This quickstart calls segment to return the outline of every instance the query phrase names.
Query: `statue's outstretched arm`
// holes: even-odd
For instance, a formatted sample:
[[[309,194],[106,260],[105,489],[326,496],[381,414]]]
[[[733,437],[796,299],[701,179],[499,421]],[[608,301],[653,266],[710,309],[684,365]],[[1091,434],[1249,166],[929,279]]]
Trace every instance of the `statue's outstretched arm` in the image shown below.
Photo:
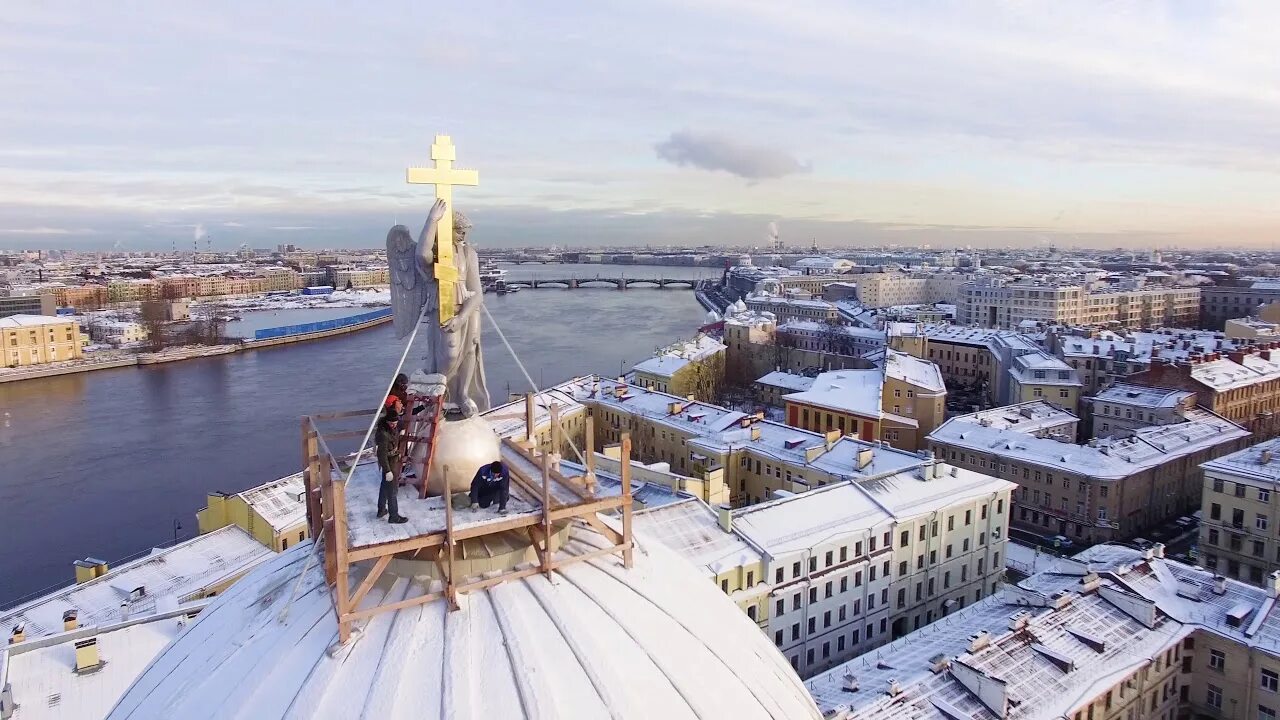
[[[437,199],[430,210],[427,220],[419,237],[418,244],[419,261],[424,269],[429,268],[435,263],[435,246],[438,233],[438,222],[443,216],[447,209],[447,203],[441,199]]]

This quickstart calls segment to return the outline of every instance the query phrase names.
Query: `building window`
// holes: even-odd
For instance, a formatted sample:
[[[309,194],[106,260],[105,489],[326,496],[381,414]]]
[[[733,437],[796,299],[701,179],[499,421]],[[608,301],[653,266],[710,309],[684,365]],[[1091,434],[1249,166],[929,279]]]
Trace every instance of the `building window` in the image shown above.
[[[1261,673],[1260,685],[1263,690],[1275,693],[1278,689],[1278,685],[1280,685],[1280,676],[1274,671],[1262,668]]]
[[[1262,502],[1269,502],[1270,491],[1266,489],[1258,489],[1258,500]]]
[[[1212,669],[1225,672],[1225,656],[1224,652],[1217,650],[1210,650],[1209,667]]]
[[[1259,720],[1276,720],[1276,713],[1274,709],[1264,705],[1258,705],[1258,716]]]
[[[1207,684],[1206,701],[1208,705],[1217,709],[1221,709],[1223,694],[1222,688],[1213,684]]]
[[[1263,531],[1267,530],[1268,524],[1268,517],[1264,514],[1257,514],[1255,520],[1255,529]]]

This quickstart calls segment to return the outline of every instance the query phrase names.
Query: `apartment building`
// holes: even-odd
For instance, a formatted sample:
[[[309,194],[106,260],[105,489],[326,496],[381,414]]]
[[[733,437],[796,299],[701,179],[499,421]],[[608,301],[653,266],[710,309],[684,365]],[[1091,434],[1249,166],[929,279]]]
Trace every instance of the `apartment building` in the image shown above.
[[[1062,433],[1039,438],[1024,431],[1032,425],[1003,426],[993,421],[1007,407],[948,419],[928,437],[928,444],[939,459],[1019,483],[1011,521],[1029,531],[1097,542],[1127,540],[1173,516],[1189,513],[1201,506],[1201,464],[1244,447],[1250,432],[1206,410],[1187,411],[1184,422],[1140,429],[1124,439],[1094,439],[1085,444],[1075,444],[1073,436]]]
[[[1065,718],[1069,720],[1174,720],[1178,718],[1274,718],[1280,709],[1280,615],[1274,609],[1280,590],[1280,575],[1269,579],[1265,588],[1253,587],[1165,558],[1162,544],[1146,552],[1102,544],[1014,585],[1009,585],[932,625],[808,679],[805,684],[828,720],[900,720],[976,718]]]
[[[48,292],[36,294],[7,296],[0,296],[0,319],[14,315],[55,315],[56,307],[53,294]]]
[[[1098,393],[1091,400],[1093,437],[1125,437],[1137,430],[1146,427],[1184,422],[1187,413],[1196,407],[1196,394],[1189,391],[1175,389],[1150,387],[1125,383],[1116,383]]]
[[[795,494],[847,479],[882,477],[919,466],[926,461],[920,454],[846,436],[837,431],[821,434],[762,419],[763,413],[748,414],[612,380],[597,378],[582,378],[560,387],[593,416],[594,440],[598,448],[619,442],[623,433],[631,435],[633,457],[643,463],[666,463],[672,472],[696,478],[713,477],[728,488],[730,502],[736,507],[763,502],[783,492]]]
[[[1195,393],[1197,404],[1249,429],[1257,440],[1280,436],[1280,343],[1266,343],[1246,350],[1235,350],[1224,353],[1192,354],[1186,360],[1154,362],[1147,370],[1128,376],[1127,381],[1133,384],[1188,390]]]
[[[1280,494],[1276,485],[1280,478],[1280,440],[1272,439],[1204,463],[1202,518],[1200,533],[1201,564],[1211,571],[1260,586],[1269,574],[1280,567],[1280,540],[1276,534],[1280,524]]]
[[[75,319],[63,316],[27,315],[19,314],[0,318],[0,358],[7,367],[20,367],[76,359],[82,357],[82,342],[78,323]]]
[[[865,273],[848,276],[844,278],[857,284],[857,301],[866,308],[879,308],[909,305],[925,305],[939,302],[954,303],[960,298],[961,291],[970,278],[962,274],[947,272],[912,274],[889,272],[885,273]]]
[[[643,361],[634,366],[634,382],[645,387],[679,396],[708,401],[716,398],[724,373],[725,345],[709,336],[701,335],[691,341],[682,341],[659,350],[656,356]]]
[[[862,357],[884,349],[886,342],[886,334],[883,330],[845,325],[838,325],[810,320],[793,320],[780,324],[776,330],[776,341],[789,347],[810,351],[815,353]]]
[[[984,279],[968,283],[961,289],[957,312],[960,324],[1007,329],[1059,325],[1116,325],[1133,328],[1170,326],[1175,327],[1191,327],[1198,323],[1200,308],[1200,289],[1158,286],[1127,289],[1109,288],[1094,290],[1083,284],[1030,281],[1008,282],[1002,279]]]
[[[783,323],[794,320],[804,320],[835,324],[840,321],[840,315],[835,305],[825,300],[808,297],[783,296],[755,293],[742,300],[747,310],[758,313],[765,312],[772,313],[778,321]]]
[[[237,493],[217,492],[208,494],[206,507],[197,512],[198,530],[203,535],[230,525],[238,526],[263,545],[279,553],[306,539],[308,532],[306,520],[305,489],[302,474],[298,473]]]
[[[995,356],[989,345],[990,339],[1001,332],[993,329],[974,328],[957,325],[930,325],[925,327],[924,333],[927,339],[927,358],[937,364],[944,378],[950,382],[967,385],[976,384],[989,384],[998,370]]]
[[[389,268],[343,268],[331,267],[330,270],[333,286],[340,289],[348,286],[357,287],[386,286],[390,281]]]
[[[1113,383],[1150,368],[1153,360],[1183,361],[1238,349],[1244,346],[1245,342],[1227,337],[1223,333],[1185,329],[1165,328],[1149,332],[1126,330],[1116,332],[1091,328],[1054,328],[1045,335],[1045,346],[1080,374],[1084,394],[1093,394]]]
[[[732,598],[750,597],[745,609],[804,678],[952,614],[997,590],[1002,574],[1012,483],[936,461],[928,464],[875,480],[838,482],[809,492],[735,510],[720,508],[718,522],[713,528],[706,513],[701,515],[701,533],[677,529],[663,518],[686,517],[691,509],[678,504],[637,514],[637,528],[653,528],[655,536],[706,568]],[[722,571],[747,572],[746,587],[732,591],[734,581]]]
[[[754,313],[744,310],[725,318],[723,342],[726,346],[725,371],[728,382],[744,386],[770,371],[782,370],[798,374],[815,369],[830,369],[868,367],[869,363],[860,357],[844,352],[869,352],[884,345],[884,333],[850,326],[832,326],[804,321],[794,321],[780,334],[776,318],[772,313]]]
[[[783,396],[788,425],[820,433],[835,432],[857,436],[864,440],[882,440],[900,449],[913,450],[923,447],[925,438],[942,420],[945,414],[946,389],[939,371],[933,363],[898,351],[886,350],[878,357],[880,367],[832,371],[818,375],[808,389]]]
[[[1218,286],[1201,288],[1201,311],[1200,326],[1217,330],[1224,329],[1226,320],[1251,316],[1258,310],[1259,306],[1280,301],[1280,283],[1273,281],[1257,281],[1245,286]]]

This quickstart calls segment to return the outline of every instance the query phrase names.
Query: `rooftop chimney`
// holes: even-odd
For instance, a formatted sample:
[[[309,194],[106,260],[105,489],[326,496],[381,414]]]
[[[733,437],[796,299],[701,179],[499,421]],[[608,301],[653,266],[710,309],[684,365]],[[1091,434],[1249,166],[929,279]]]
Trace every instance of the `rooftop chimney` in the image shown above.
[[[25,623],[19,623],[13,626],[9,640],[9,644],[16,644],[25,641]]]
[[[856,692],[859,688],[859,682],[856,675],[850,672],[849,672],[844,675],[843,688],[846,692]]]
[[[75,641],[75,657],[76,661],[75,672],[79,674],[97,671],[102,665],[96,637]]]
[[[857,469],[861,470],[870,465],[874,458],[874,451],[869,448],[859,450],[857,457]]]
[[[901,694],[902,690],[899,681],[895,678],[888,679],[888,694],[892,697],[896,697]]]
[[[732,525],[731,504],[723,503],[717,506],[718,525],[726,532],[732,532]]]
[[[1225,595],[1227,582],[1225,576],[1221,575],[1214,575],[1214,581],[1213,592],[1218,595]]]
[[[64,631],[69,631],[77,629],[78,625],[78,612],[74,609],[64,611],[63,615]]]
[[[1263,449],[1260,454],[1260,458],[1259,462],[1264,465],[1269,463],[1272,457],[1271,451],[1268,449]]]
[[[1269,597],[1274,598],[1280,596],[1280,570],[1276,570],[1271,572],[1268,576],[1267,593]]]

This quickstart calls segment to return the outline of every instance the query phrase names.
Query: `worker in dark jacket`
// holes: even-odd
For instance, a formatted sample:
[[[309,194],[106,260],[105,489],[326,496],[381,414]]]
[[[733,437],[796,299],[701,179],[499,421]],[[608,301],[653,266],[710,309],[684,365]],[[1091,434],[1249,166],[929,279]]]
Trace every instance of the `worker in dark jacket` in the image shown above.
[[[509,495],[510,478],[507,470],[501,461],[495,461],[481,467],[473,478],[470,491],[470,497],[471,509],[482,508],[488,508],[494,501],[498,501],[498,513],[505,513]]]
[[[394,408],[389,408],[381,417],[376,431],[375,444],[381,478],[378,500],[377,517],[389,516],[389,522],[395,524],[405,523],[408,519],[398,513],[398,475],[401,464],[401,457],[399,443],[399,417]]]

